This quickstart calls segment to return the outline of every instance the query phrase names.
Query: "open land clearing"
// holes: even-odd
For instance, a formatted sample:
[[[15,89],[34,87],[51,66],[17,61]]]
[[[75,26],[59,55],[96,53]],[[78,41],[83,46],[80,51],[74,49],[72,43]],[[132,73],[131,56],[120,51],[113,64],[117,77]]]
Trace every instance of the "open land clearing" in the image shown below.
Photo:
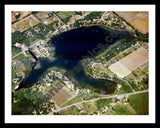
[[[32,13],[31,11],[12,11],[12,22],[14,22],[18,20],[20,20]]]
[[[122,78],[128,75],[133,71],[144,64],[148,62],[148,52],[147,50],[143,48],[139,48],[139,49],[135,51],[127,56],[114,63],[109,66],[109,69],[113,72],[119,77]]]
[[[32,15],[29,16],[13,24],[12,25],[12,32],[17,31],[23,32],[24,31],[28,29],[29,28],[30,28],[35,25],[39,23],[40,21],[37,19]]]
[[[149,13],[147,12],[140,12],[134,11],[136,12],[132,11],[124,11],[126,12],[120,11],[115,12],[121,17],[123,18],[128,22],[136,29],[142,33],[145,34],[149,32]]]
[[[45,92],[45,93],[50,95],[51,97],[55,102],[58,106],[62,105],[63,103],[75,96],[76,95],[72,92],[70,90],[67,86],[64,86],[61,90],[57,91],[54,90],[56,89],[50,89],[49,91]]]

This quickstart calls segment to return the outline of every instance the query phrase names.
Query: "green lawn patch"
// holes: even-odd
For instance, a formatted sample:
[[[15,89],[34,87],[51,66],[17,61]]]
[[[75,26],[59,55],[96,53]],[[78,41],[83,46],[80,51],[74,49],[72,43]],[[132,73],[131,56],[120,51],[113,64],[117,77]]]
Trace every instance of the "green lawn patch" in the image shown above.
[[[100,110],[108,105],[112,102],[112,98],[108,99],[102,99],[95,101],[95,105],[97,106],[98,110]]]
[[[149,100],[148,102],[149,98],[148,100],[149,96],[148,98],[148,92],[144,93],[142,93],[134,95],[129,96],[129,97],[128,101],[133,108],[134,110],[135,108],[135,112],[136,111],[138,115],[148,115],[149,113]]]

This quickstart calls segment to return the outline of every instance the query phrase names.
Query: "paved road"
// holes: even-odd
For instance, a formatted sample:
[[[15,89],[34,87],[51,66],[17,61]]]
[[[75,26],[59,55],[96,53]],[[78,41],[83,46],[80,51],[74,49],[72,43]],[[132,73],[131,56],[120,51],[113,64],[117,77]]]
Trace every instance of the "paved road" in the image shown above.
[[[148,90],[144,90],[142,91],[134,92],[125,94],[117,95],[103,95],[102,98],[98,98],[85,101],[78,102],[64,107],[60,108],[56,111],[53,112],[58,112],[62,110],[64,110],[71,107],[82,103],[94,101],[101,99],[105,99],[114,98],[121,98],[125,96],[128,96],[141,93],[148,92]]]

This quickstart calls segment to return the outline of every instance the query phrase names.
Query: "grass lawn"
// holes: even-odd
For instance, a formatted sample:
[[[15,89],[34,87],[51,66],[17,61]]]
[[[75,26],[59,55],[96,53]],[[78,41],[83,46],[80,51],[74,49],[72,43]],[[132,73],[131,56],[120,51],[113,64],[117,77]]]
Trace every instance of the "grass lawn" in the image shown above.
[[[75,106],[73,106],[65,110],[60,111],[57,113],[55,114],[60,115],[80,115],[80,110]]]
[[[56,13],[63,19],[65,19],[65,18],[70,16],[76,13],[73,11],[61,11]]]
[[[83,94],[82,92],[81,94],[75,97],[67,102],[60,107],[64,107],[78,102],[83,101],[83,99],[85,96],[84,92]]]
[[[112,98],[108,99],[102,99],[95,101],[95,104],[98,109],[99,110],[100,110],[108,105],[112,102]]]
[[[131,115],[131,113],[127,110],[128,109],[123,106],[116,106],[118,107],[114,107],[114,112],[116,112],[111,114],[115,115]]]

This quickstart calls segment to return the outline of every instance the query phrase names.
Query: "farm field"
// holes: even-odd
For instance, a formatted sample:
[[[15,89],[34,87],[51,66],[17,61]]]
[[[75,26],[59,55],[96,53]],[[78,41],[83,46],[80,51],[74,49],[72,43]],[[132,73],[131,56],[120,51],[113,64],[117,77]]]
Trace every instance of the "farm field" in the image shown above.
[[[54,90],[56,89],[51,89],[45,93],[48,94],[51,96],[51,97],[59,107],[61,105],[69,99],[75,96],[73,92],[71,92],[69,88],[66,86],[64,86],[61,90],[57,91]]]
[[[11,19],[11,41],[9,41],[12,48],[11,57],[11,91],[12,95],[11,99],[12,103],[11,109],[13,115],[148,115],[149,110],[148,105],[148,94],[152,86],[149,85],[150,78],[149,69],[149,37],[148,22],[149,12],[140,11],[130,11],[126,12],[122,11],[106,11],[101,10],[93,11],[79,11],[73,10],[67,11],[53,10],[55,8],[44,11],[11,11],[9,15]]]
[[[12,32],[17,31],[18,31],[22,32],[35,25],[39,23],[39,20],[37,19],[32,15],[29,16],[13,24],[12,25]]]
[[[122,12],[117,11],[116,13],[123,18],[128,22],[136,29],[138,29],[141,33],[145,34],[149,32],[149,13],[147,12],[139,12],[135,11],[137,12],[130,11],[132,12],[124,11],[126,12],[120,11]]]
[[[109,69],[117,75],[118,77],[123,78],[123,77],[128,75],[133,71],[144,64],[148,62],[148,52],[147,50],[143,48],[139,48],[139,49],[135,51],[127,56],[114,63],[109,66]]]
[[[73,11],[59,11],[61,12],[56,12],[56,13],[66,25],[68,23],[66,22],[70,22],[69,21],[73,14],[74,16],[75,12]]]
[[[129,96],[129,100],[128,101],[132,107],[136,112],[136,114],[141,115],[146,115],[150,112],[148,111],[149,105],[148,100],[149,96],[147,91],[146,93],[143,93],[135,95]]]
[[[46,25],[48,25],[55,22],[59,22],[56,16],[53,15],[51,11],[46,11],[44,12],[36,12],[34,15],[39,19]]]

